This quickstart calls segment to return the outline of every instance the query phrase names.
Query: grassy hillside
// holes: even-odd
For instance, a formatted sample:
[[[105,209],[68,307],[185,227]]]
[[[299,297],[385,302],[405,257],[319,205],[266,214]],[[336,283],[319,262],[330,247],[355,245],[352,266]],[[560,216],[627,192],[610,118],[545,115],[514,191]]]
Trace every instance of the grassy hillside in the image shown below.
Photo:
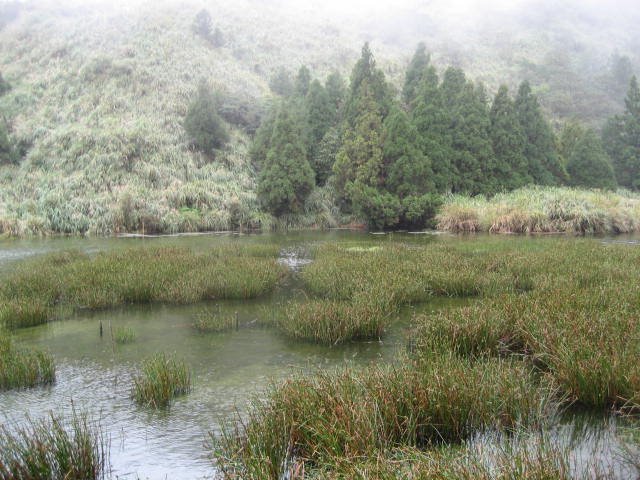
[[[294,70],[304,63],[320,78],[336,68],[346,75],[357,58],[362,41],[371,39],[376,56],[391,81],[398,85],[412,49],[419,40],[426,40],[438,64],[458,63],[494,89],[501,81],[518,82],[528,70],[539,72],[561,62],[548,57],[570,38],[578,51],[571,62],[593,60],[583,52],[607,32],[591,37],[592,18],[570,25],[566,19],[547,25],[543,19],[528,25],[508,22],[516,15],[507,11],[482,23],[456,22],[445,2],[434,2],[416,12],[403,4],[395,15],[337,17],[330,1],[325,7],[303,7],[280,1],[262,2],[255,0],[223,1],[89,2],[68,0],[25,2],[0,25],[0,71],[14,88],[0,99],[0,107],[12,129],[14,138],[29,149],[19,166],[0,166],[0,233],[33,234],[54,232],[103,234],[136,230],[171,232],[269,226],[274,220],[260,211],[255,194],[255,176],[247,154],[252,126],[246,124],[230,125],[233,140],[213,159],[190,150],[181,124],[191,97],[200,79],[205,78],[219,91],[222,107],[256,119],[271,96],[268,86],[269,77],[281,66]],[[587,102],[604,107],[588,115],[597,122],[620,104],[613,94],[594,102],[595,94],[553,101],[558,92],[544,76],[536,85],[550,111],[565,117],[581,112],[562,102]],[[225,38],[223,47],[214,48],[191,30],[194,16],[206,7]],[[636,44],[623,28],[601,52],[601,71],[614,48],[624,55]],[[335,222],[321,191],[310,200],[309,210],[321,210],[323,223]],[[495,30],[496,43],[481,41],[492,22],[500,22],[506,30]],[[508,56],[504,50],[515,33],[520,39]],[[317,222],[316,216],[308,215],[307,224]],[[497,44],[502,33],[507,43]],[[414,24],[406,23],[413,12]]]

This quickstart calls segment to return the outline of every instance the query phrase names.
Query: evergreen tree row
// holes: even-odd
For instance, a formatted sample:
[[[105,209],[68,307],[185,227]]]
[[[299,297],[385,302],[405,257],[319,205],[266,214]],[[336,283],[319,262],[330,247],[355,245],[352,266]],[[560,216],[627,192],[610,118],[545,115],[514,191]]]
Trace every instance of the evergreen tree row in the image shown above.
[[[630,188],[639,188],[640,93],[634,78],[627,100],[627,113],[611,120],[605,136],[606,150],[598,134],[573,123],[567,124],[560,138],[556,137],[527,81],[522,82],[514,98],[503,85],[490,103],[484,85],[469,80],[461,69],[450,67],[439,77],[423,44],[419,46],[407,70],[402,92],[398,94],[386,80],[383,71],[377,67],[369,46],[365,44],[360,58],[353,69],[348,87],[338,73],[331,74],[323,84],[313,79],[307,67],[302,67],[293,80],[282,69],[272,78],[271,87],[280,98],[257,132],[251,155],[259,172],[258,195],[265,208],[276,215],[302,212],[306,198],[314,187],[330,186],[342,211],[358,215],[375,228],[425,226],[434,214],[443,193],[491,194],[530,185],[569,185],[615,189],[617,182]]]

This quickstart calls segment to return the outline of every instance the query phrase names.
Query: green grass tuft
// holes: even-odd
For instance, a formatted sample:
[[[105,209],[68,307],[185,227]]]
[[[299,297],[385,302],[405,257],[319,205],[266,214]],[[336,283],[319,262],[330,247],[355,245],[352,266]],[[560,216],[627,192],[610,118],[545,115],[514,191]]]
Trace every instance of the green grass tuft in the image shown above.
[[[105,478],[108,470],[108,443],[99,425],[91,424],[86,415],[74,413],[70,420],[50,414],[49,418],[41,420],[28,419],[26,425],[15,429],[11,428],[7,425],[0,426],[0,479],[46,479],[91,480]]]
[[[0,390],[34,387],[40,385],[45,385],[53,383],[55,379],[55,368],[53,360],[51,356],[40,351],[24,350],[17,349],[8,335],[0,330]]]
[[[131,343],[135,342],[136,338],[136,333],[131,327],[121,326],[115,328],[113,332],[113,340],[116,344],[120,344],[122,345]]]
[[[191,374],[185,362],[178,360],[174,357],[159,353],[143,362],[141,374],[134,378],[134,383],[132,396],[137,404],[157,409],[169,407],[175,397],[187,394],[191,391]]]

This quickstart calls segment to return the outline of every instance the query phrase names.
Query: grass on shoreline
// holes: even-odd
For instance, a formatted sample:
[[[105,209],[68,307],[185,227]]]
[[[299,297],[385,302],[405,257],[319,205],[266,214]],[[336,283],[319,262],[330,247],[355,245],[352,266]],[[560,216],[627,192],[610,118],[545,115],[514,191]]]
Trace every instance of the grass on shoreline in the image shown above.
[[[640,232],[640,195],[625,191],[613,192],[594,190],[573,189],[566,187],[526,187],[512,192],[496,195],[489,199],[482,196],[471,197],[456,195],[448,197],[436,218],[438,230],[454,232],[527,233],[573,233],[582,234],[629,233]]]
[[[185,304],[207,299],[245,299],[258,297],[272,291],[287,270],[274,259],[274,246],[258,246],[257,248],[217,247],[203,253],[175,247],[140,249],[100,253],[92,257],[80,252],[66,252],[47,255],[20,263],[0,284],[0,324],[10,328],[26,327],[40,324],[55,317],[59,312],[82,308],[99,309],[125,304],[158,302]]]

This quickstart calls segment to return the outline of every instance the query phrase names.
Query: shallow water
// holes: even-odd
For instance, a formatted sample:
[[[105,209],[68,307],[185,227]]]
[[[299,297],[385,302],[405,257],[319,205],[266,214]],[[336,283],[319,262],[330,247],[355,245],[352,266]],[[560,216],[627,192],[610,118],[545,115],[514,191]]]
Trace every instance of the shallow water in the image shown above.
[[[52,387],[0,393],[0,422],[22,422],[26,413],[35,419],[50,412],[71,414],[72,410],[87,411],[99,419],[111,441],[111,461],[114,478],[187,479],[211,477],[215,470],[208,456],[204,443],[209,432],[218,430],[220,423],[245,407],[249,398],[260,393],[270,382],[297,373],[348,365],[361,366],[374,362],[392,362],[406,343],[405,333],[414,310],[431,310],[463,304],[465,300],[438,300],[422,306],[404,309],[391,326],[382,341],[361,342],[335,347],[327,347],[289,340],[274,330],[262,325],[266,318],[276,312],[278,303],[300,293],[300,285],[295,276],[268,298],[242,302],[212,302],[186,306],[142,305],[97,312],[78,312],[71,318],[16,332],[17,342],[47,350],[54,356],[57,368],[57,381]],[[337,231],[323,234],[315,232],[284,235],[171,237],[155,239],[88,239],[68,238],[0,241],[0,269],[10,269],[13,262],[32,255],[65,249],[75,249],[90,252],[144,245],[183,245],[198,249],[221,243],[234,242],[260,243],[273,242],[283,245],[280,261],[296,272],[310,261],[304,255],[305,248],[317,242],[381,242],[400,239],[419,243],[448,240],[430,235],[394,235],[374,236],[363,233]],[[141,360],[157,351],[174,352],[192,368],[193,388],[191,394],[178,399],[169,412],[156,412],[135,406],[130,397],[132,379]],[[591,418],[581,431],[583,440],[575,444],[577,462],[584,451],[591,451],[592,438],[608,438],[600,454],[606,462],[615,456],[615,421]],[[238,316],[239,329],[224,333],[199,334],[191,327],[195,317],[205,309],[219,309]],[[110,332],[118,326],[129,326],[136,332],[136,341],[128,345],[114,345]],[[558,427],[558,438],[565,439],[575,430],[575,422],[569,422],[570,427]],[[105,334],[99,335],[101,323]]]

